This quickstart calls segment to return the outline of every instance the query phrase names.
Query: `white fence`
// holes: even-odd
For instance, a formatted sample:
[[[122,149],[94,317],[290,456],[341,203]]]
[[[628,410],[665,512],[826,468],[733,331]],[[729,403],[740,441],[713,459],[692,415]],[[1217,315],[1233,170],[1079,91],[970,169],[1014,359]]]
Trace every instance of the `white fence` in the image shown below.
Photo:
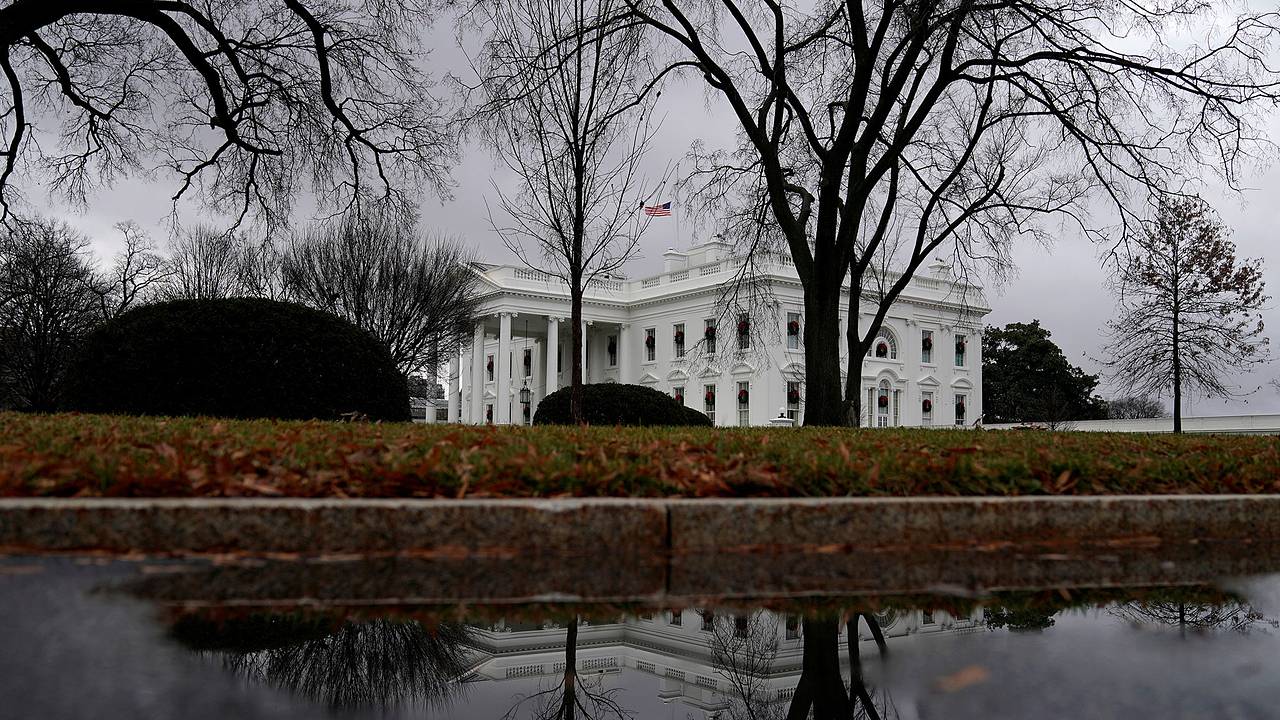
[[[1246,434],[1280,434],[1280,413],[1259,415],[1213,416],[1205,417],[1182,417],[1183,433]],[[1147,419],[1074,421],[1062,424],[1058,429],[1091,432],[1171,433],[1173,428],[1173,417]],[[1045,428],[1043,422],[1022,424],[985,424],[985,429],[998,429]]]

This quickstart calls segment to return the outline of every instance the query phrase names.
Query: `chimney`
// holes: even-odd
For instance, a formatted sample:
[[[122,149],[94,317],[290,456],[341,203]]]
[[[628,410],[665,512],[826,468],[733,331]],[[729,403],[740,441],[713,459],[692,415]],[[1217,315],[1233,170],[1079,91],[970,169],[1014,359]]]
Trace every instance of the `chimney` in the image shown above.
[[[663,264],[663,273],[687,269],[688,261],[688,255],[678,251],[673,248],[669,248],[663,254],[664,263]]]

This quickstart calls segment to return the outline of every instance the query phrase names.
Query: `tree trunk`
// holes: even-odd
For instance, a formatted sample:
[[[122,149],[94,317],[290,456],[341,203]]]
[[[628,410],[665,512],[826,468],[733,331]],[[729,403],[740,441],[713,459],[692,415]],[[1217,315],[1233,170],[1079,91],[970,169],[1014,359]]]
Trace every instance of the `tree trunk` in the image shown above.
[[[582,301],[583,291],[581,285],[582,281],[580,275],[571,279],[571,340],[570,411],[572,420],[579,425],[584,424],[583,387],[583,376],[582,349],[584,344],[582,316]]]
[[[577,615],[574,615],[568,627],[568,632],[564,637],[564,685],[563,712],[561,716],[565,720],[573,720],[573,712],[577,707]]]
[[[1174,295],[1172,346],[1173,392],[1174,434],[1182,434],[1181,384],[1182,372],[1180,357],[1179,315],[1177,291],[1175,286]]]
[[[788,720],[801,720],[807,717],[811,705],[814,720],[846,720],[851,717],[852,709],[840,670],[838,631],[839,625],[836,619],[805,619],[803,625],[803,651],[801,676],[787,716]]]
[[[849,351],[849,357],[847,365],[845,387],[845,400],[847,424],[853,427],[860,427],[862,409],[861,372],[866,353],[861,352],[860,319],[860,287],[851,282],[848,325],[846,333],[846,340]]]
[[[829,278],[819,277],[806,284],[805,301],[805,321],[803,329],[805,352],[805,404],[804,425],[809,426],[841,426],[847,423],[846,410],[840,382],[839,343],[839,329],[838,325],[840,298],[839,276],[833,292],[829,287]]]

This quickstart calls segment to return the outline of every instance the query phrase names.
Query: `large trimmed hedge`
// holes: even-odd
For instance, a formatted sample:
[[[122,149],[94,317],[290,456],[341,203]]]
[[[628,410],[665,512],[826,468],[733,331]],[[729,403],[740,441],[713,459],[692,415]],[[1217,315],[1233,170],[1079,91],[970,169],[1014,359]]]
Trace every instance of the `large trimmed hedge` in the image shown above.
[[[582,385],[584,420],[589,425],[657,426],[712,426],[711,421],[705,414],[676,402],[674,398],[648,387],[628,384],[603,383]],[[566,387],[549,394],[540,402],[533,420],[534,424],[564,425],[573,423],[570,408],[570,388]]]
[[[295,304],[259,299],[172,300],[132,310],[99,327],[87,337],[70,368],[65,395],[67,408],[84,412],[182,416],[197,415],[239,418],[336,419],[352,412],[374,420],[409,420],[410,414],[406,382],[385,348],[373,336],[340,318]]]

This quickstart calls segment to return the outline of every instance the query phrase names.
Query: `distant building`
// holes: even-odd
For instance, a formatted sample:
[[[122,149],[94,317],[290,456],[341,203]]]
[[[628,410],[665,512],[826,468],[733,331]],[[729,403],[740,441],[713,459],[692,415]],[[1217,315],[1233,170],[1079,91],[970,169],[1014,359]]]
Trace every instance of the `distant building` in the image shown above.
[[[587,288],[583,312],[585,331],[585,381],[640,384],[662,391],[707,414],[720,426],[766,425],[782,415],[802,424],[804,415],[803,292],[789,257],[762,265],[759,280],[767,285],[776,304],[766,317],[722,317],[721,290],[742,272],[743,260],[727,242],[711,241],[684,251],[667,250],[662,274],[636,280],[621,278],[599,279]],[[863,423],[869,426],[969,425],[981,415],[981,318],[990,311],[979,287],[952,281],[948,267],[939,263],[913,278],[889,313],[862,371]],[[550,275],[521,267],[476,263],[484,305],[470,345],[449,362],[448,420],[467,423],[528,424],[540,399],[569,382],[568,285]],[[842,366],[847,362],[846,316],[840,326]],[[523,388],[530,390],[528,406],[519,401]]]
[[[801,617],[759,610],[747,616],[713,616],[691,608],[681,611],[661,611],[606,623],[582,623],[578,629],[576,671],[583,676],[638,672],[658,679],[660,700],[679,705],[672,717],[706,720],[723,717],[745,684],[757,686],[760,701],[782,709],[764,716],[783,716],[801,675],[803,647]],[[466,681],[512,685],[512,696],[530,692],[535,687],[553,687],[562,681],[565,668],[566,628],[556,624],[535,625],[500,622],[474,629],[472,667]],[[887,610],[877,615],[889,647],[985,630],[985,611],[979,608],[964,616],[908,610]],[[867,644],[869,653],[875,652],[866,623],[859,623],[859,645]],[[842,675],[847,674],[848,656],[841,652]],[[840,648],[846,647],[844,626],[840,627]],[[735,663],[722,662],[733,655]],[[729,668],[737,668],[737,678]]]

